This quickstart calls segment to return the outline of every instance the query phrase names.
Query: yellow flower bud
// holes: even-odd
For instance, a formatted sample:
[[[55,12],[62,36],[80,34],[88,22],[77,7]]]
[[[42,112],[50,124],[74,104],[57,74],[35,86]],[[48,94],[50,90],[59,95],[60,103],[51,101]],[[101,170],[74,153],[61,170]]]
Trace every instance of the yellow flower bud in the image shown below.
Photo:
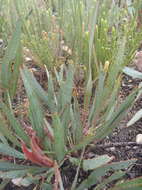
[[[104,67],[104,72],[107,72],[109,67],[110,63],[109,61],[106,61]]]

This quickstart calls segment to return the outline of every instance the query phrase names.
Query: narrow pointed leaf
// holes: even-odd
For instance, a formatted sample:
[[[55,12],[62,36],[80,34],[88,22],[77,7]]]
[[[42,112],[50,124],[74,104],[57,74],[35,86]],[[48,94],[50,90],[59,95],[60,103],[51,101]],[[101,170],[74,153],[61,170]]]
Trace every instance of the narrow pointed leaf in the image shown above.
[[[92,78],[92,74],[91,69],[88,74],[89,75],[88,78],[85,90],[84,97],[84,110],[88,110],[88,107],[91,99],[92,91],[92,87],[93,83]]]
[[[57,103],[54,87],[53,82],[53,78],[52,77],[46,69],[47,73],[48,81],[48,92],[47,90],[48,94],[47,92],[48,104],[47,105],[49,106],[51,113],[57,112],[57,105],[58,101]]]
[[[10,171],[4,172],[0,171],[0,178],[5,179],[10,179],[19,178],[24,176],[28,173],[28,169],[24,170],[20,170]]]
[[[43,113],[41,106],[37,97],[31,85],[30,84],[29,79],[28,79],[26,74],[24,73],[26,72],[24,69],[22,73],[21,71],[22,77],[24,84],[28,97],[30,104],[29,111],[30,109],[30,115],[29,115],[32,125],[33,129],[37,132],[38,136],[42,138],[43,136],[43,125],[44,123],[43,116],[44,118]]]
[[[130,180],[125,181],[124,183],[120,183],[115,186],[116,187],[109,189],[112,190],[141,190],[142,188],[142,177],[138,177],[140,178],[137,178]]]
[[[61,161],[64,157],[66,152],[65,149],[65,136],[64,127],[63,127],[58,115],[57,114],[52,116],[53,120],[54,136],[55,141],[54,145],[56,157],[57,157],[58,161]]]
[[[72,126],[72,131],[75,142],[78,143],[81,139],[83,135],[83,127],[81,121],[81,117],[79,112],[80,112],[78,103],[76,99],[74,99],[74,105],[73,110],[71,106],[70,111]]]
[[[135,69],[127,67],[126,66],[123,70],[124,73],[129,76],[135,79],[142,79],[142,73],[138,71],[135,70]]]
[[[10,141],[14,144],[18,146],[20,146],[20,144],[16,137],[13,135],[11,129],[9,128],[8,127],[2,120],[0,123],[0,130],[3,135]]]
[[[105,78],[105,74],[104,72],[100,72],[98,79],[98,86],[97,86],[95,95],[93,103],[91,109],[89,116],[89,121],[87,122],[91,123],[90,122],[92,123],[96,118],[99,114],[101,107],[102,109],[103,100],[104,86]]]
[[[16,150],[13,148],[12,148],[8,145],[6,145],[2,143],[0,143],[0,153],[3,155],[11,156],[15,158],[24,159],[24,155],[20,152]]]
[[[114,171],[124,169],[126,169],[135,163],[137,161],[135,159],[131,160],[118,162],[116,162],[109,164],[106,165],[95,169],[95,171],[94,171],[89,175],[87,179],[86,179],[80,184],[76,190],[83,190],[92,186],[93,185],[97,184],[102,177],[106,175],[106,172],[114,170]]]
[[[8,145],[7,139],[6,139],[4,135],[0,132],[0,141],[4,144]]]
[[[108,121],[106,121],[106,123],[99,127],[95,130],[94,135],[93,134],[89,134],[89,135],[83,137],[81,141],[82,142],[80,142],[76,145],[73,147],[71,151],[73,151],[81,149],[83,147],[84,147],[93,141],[93,140],[98,141],[99,141],[111,133],[114,128],[117,127],[117,126],[121,120],[122,120],[126,113],[126,112],[130,107],[134,101],[137,93],[137,91],[135,91],[135,92],[129,95],[125,101],[126,102],[123,102],[120,106],[116,111],[117,112],[114,112],[110,120]]]
[[[113,160],[114,157],[110,157],[107,155],[103,155],[101,156],[100,156],[90,159],[83,160],[83,168],[85,171],[90,170],[92,170],[102,166],[103,165],[104,165]]]
[[[11,62],[15,59],[20,42],[20,38],[22,25],[22,21],[20,20],[18,20],[15,27],[15,30],[6,50],[6,52],[2,62],[2,70],[1,74],[2,84],[3,88],[9,88],[9,84],[11,76]]]
[[[34,91],[37,96],[43,101],[47,104],[48,101],[47,94],[40,85],[35,78],[33,74],[29,71],[28,70],[25,66],[24,69],[21,69],[21,74],[25,76],[24,77],[28,80],[29,84]]]
[[[10,181],[10,179],[5,179],[4,181],[3,179],[0,185],[0,189],[3,190]]]
[[[123,69],[124,63],[125,54],[126,48],[125,49],[126,43],[126,37],[124,36],[121,40],[121,37],[118,41],[118,47],[115,58],[115,64],[111,64],[110,67],[108,75],[107,83],[107,87],[105,95],[105,98],[108,98],[109,95],[112,91],[114,87],[116,80],[117,76],[118,78],[119,72]]]
[[[94,9],[91,23],[91,28],[90,26],[91,30],[90,32],[89,47],[89,66],[91,69],[91,59],[93,48],[94,38],[95,32],[95,28],[97,27],[95,27],[97,22],[97,18],[99,9],[99,3],[101,2],[97,1]]]
[[[68,128],[71,118],[70,117],[70,108],[68,104],[62,114],[61,119],[62,127],[63,125],[65,136],[64,134],[65,140],[65,142],[67,142],[68,132],[69,129]]]
[[[97,185],[97,188],[96,186],[95,190],[99,190],[105,188],[105,186],[109,183],[114,182],[112,181],[120,179],[125,176],[126,172],[119,171],[114,173],[111,175],[111,176],[104,180],[101,184]]]
[[[17,170],[29,169],[33,170],[36,169],[34,170],[38,169],[37,170],[41,168],[41,167],[24,165],[20,164],[20,165],[8,162],[0,161],[0,171],[4,171]],[[47,168],[46,169],[47,171]]]
[[[21,43],[19,43],[19,47],[18,47],[16,56],[11,69],[11,80],[9,82],[9,93],[11,98],[13,98],[16,92],[17,86],[18,81],[20,73],[19,70],[20,72],[20,66],[22,63],[22,58],[23,60],[22,55],[22,49],[21,45],[22,47]]]
[[[127,128],[128,127],[132,125],[142,118],[142,109],[140,109],[140,110],[136,112],[136,113],[132,118],[127,124]]]
[[[27,135],[22,127],[18,121],[14,116],[14,115],[11,110],[9,110],[7,106],[3,103],[0,103],[0,108],[2,111],[6,116],[12,128],[19,138],[20,138],[25,142],[28,144],[29,143],[29,139]]]
[[[100,140],[110,134],[115,127],[117,127],[118,124],[123,118],[127,112],[126,112],[130,107],[134,102],[137,92],[138,91],[135,91],[126,98],[125,102],[122,103],[116,111],[112,114],[111,119],[98,128],[97,128],[95,132],[95,136],[94,140]]]
[[[60,93],[59,91],[60,96],[59,96],[61,103],[61,109],[63,109],[65,105],[66,106],[68,104],[70,104],[72,96],[73,85],[74,83],[73,79],[74,75],[74,69],[72,65],[70,65],[68,70],[66,70],[66,79],[64,82],[63,80],[60,86]]]

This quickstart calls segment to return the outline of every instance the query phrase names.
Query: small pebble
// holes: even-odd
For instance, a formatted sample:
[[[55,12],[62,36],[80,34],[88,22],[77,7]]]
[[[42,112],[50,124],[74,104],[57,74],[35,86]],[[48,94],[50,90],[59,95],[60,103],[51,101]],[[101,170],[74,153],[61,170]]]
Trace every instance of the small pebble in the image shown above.
[[[138,134],[136,137],[136,143],[138,144],[142,144],[142,134]]]
[[[136,150],[138,149],[138,146],[134,146],[133,149]]]
[[[115,151],[115,147],[111,147],[110,150],[110,151],[114,152]]]
[[[22,178],[14,178],[16,179],[12,179],[12,183],[17,186],[21,186],[21,184]]]
[[[27,57],[25,59],[26,62],[31,62],[33,60],[31,58]]]
[[[0,40],[0,48],[2,48],[4,43],[4,42],[1,38]]]
[[[95,155],[93,152],[89,152],[88,154],[88,158],[92,158],[96,156]]]

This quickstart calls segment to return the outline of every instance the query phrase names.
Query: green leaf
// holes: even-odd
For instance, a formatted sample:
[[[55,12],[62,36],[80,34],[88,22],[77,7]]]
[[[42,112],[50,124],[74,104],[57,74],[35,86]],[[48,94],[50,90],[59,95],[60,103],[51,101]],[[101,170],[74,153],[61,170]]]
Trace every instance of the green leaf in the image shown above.
[[[0,190],[3,190],[5,187],[10,181],[9,179],[6,179],[2,181],[0,185]]]
[[[53,187],[49,184],[43,183],[42,186],[42,190],[53,190]]]
[[[83,127],[81,121],[80,111],[78,103],[76,99],[74,97],[74,103],[73,107],[74,108],[70,107],[70,113],[72,125],[71,124],[74,141],[75,143],[79,143],[83,135]]]
[[[128,127],[132,125],[142,118],[142,109],[140,109],[140,110],[135,113],[135,114],[127,124],[127,128]]]
[[[33,129],[37,132],[37,134],[41,139],[44,135],[44,122],[43,118],[44,120],[43,116],[44,117],[42,109],[40,104],[35,94],[33,92],[33,96],[30,97],[30,100],[29,115]]]
[[[25,176],[28,172],[28,169],[24,170],[20,170],[10,171],[4,172],[0,171],[0,178],[5,179],[12,179],[21,177]]]
[[[28,70],[25,66],[23,70],[21,70],[21,75],[25,77],[28,82],[31,89],[43,103],[49,107],[49,111],[54,112],[58,111],[57,110],[56,106],[57,106],[55,102],[56,102],[56,98],[54,90],[52,77],[46,69],[47,73],[48,81],[48,93],[43,89],[37,81],[32,73],[28,71]]]
[[[52,151],[53,151],[52,147],[52,143],[51,139],[46,136],[46,138],[44,138],[43,143],[45,150]],[[45,119],[44,120],[45,131],[46,130],[50,131],[49,132],[52,136],[54,139],[54,134],[53,129],[49,122]]]
[[[73,157],[69,157],[70,162],[74,165],[77,166],[79,166],[80,162],[80,159],[78,158]]]
[[[98,156],[96,157],[91,159],[83,160],[83,168],[85,171],[90,170],[92,170],[102,166],[103,165],[104,165],[113,160],[114,157],[110,157],[107,155],[100,155],[102,156]]]
[[[28,79],[26,73],[25,75],[26,71],[26,70],[21,71],[22,77],[26,91],[26,93],[27,93],[30,104],[29,108],[30,112],[30,114],[29,114],[33,129],[37,132],[37,134],[41,139],[43,136],[43,125],[44,123],[43,116],[44,118],[43,113],[41,106],[37,97]]]
[[[0,131],[4,136],[5,137],[9,140],[16,145],[21,147],[21,145],[17,139],[13,134],[11,129],[1,120],[0,125]]]
[[[71,106],[67,105],[64,110],[61,116],[61,122],[64,129],[64,134],[65,132],[64,138],[65,136],[65,142],[67,142],[68,136],[69,132],[70,134],[68,127],[70,123],[71,118],[70,117],[70,107]]]
[[[71,152],[73,152],[77,150],[81,149],[87,145],[91,142],[93,141],[94,137],[94,135],[88,135],[81,138],[83,139],[79,140],[81,141],[77,143],[79,144],[77,144],[73,147],[72,148],[70,151]]]
[[[49,106],[51,113],[57,112],[57,108],[58,104],[56,97],[53,83],[53,79],[51,75],[49,74],[48,70],[46,70],[48,79],[48,91],[47,96],[48,100],[47,105]]]
[[[76,190],[85,190],[83,189],[88,188],[92,186],[93,185],[97,184],[102,177],[106,175],[106,172],[110,171],[114,171],[124,169],[126,169],[135,163],[137,161],[134,159],[132,160],[125,161],[110,163],[112,164],[108,164],[104,166],[104,165],[101,167],[97,168],[89,175],[87,179],[86,179],[80,184]]]
[[[47,94],[40,85],[35,78],[33,74],[29,71],[28,70],[25,66],[24,69],[21,69],[21,75],[25,76],[23,77],[26,78],[29,83],[30,87],[34,90],[35,93],[40,99],[41,100],[48,105],[47,101],[48,102]]]
[[[129,76],[133,78],[134,79],[142,79],[142,73],[138,71],[135,70],[135,69],[127,67],[126,66],[123,70],[124,73]]]
[[[61,65],[59,73],[56,69],[56,67],[54,67],[54,69],[57,81],[59,85],[60,86],[63,80],[63,78],[64,74],[63,76],[64,70],[64,65]]]
[[[98,17],[96,16],[98,16],[99,8],[99,3],[101,2],[97,1],[96,5],[95,3],[95,8],[94,9],[92,18],[91,23],[90,29],[91,28],[89,43],[89,66],[91,69],[91,59],[93,48],[94,38],[95,30],[96,26],[95,28],[97,21]]]
[[[88,78],[86,88],[85,86],[84,99],[84,110],[88,110],[88,107],[91,99],[92,91],[92,84],[93,86],[92,76],[91,69],[88,74]]]
[[[55,113],[52,117],[53,121],[52,126],[53,124],[54,134],[54,147],[56,156],[58,161],[61,161],[64,157],[66,152],[65,149],[65,135],[64,128],[60,120],[58,115],[56,114],[55,116]]]
[[[18,137],[19,137],[25,142],[28,144],[29,144],[29,138],[20,124],[16,119],[14,116],[14,115],[11,110],[9,110],[7,106],[3,103],[0,103],[0,108],[5,115],[6,115],[7,119],[9,122],[12,128]]]
[[[74,74],[74,69],[73,65],[69,65],[69,66],[68,70],[66,67],[66,80],[61,82],[60,86],[59,97],[58,102],[61,102],[61,107],[58,107],[59,111],[61,110],[59,109],[64,109],[64,107],[68,104],[70,104],[72,96],[72,93],[74,81],[73,82]]]
[[[20,72],[20,66],[22,63],[22,57],[23,59],[22,54],[22,49],[21,44],[20,42],[18,49],[17,48],[17,53],[11,69],[12,69],[11,74],[11,80],[9,82],[9,93],[11,98],[13,98],[16,92],[17,86],[18,81],[20,73],[19,70]]]
[[[94,122],[99,114],[102,107],[103,102],[104,104],[103,100],[104,86],[105,78],[105,74],[104,72],[100,72],[98,79],[98,85],[96,89],[95,97],[92,105],[91,110],[89,114],[89,118],[88,120],[89,124]]]
[[[94,140],[100,140],[110,134],[115,127],[117,127],[118,124],[123,118],[127,112],[126,112],[130,107],[134,101],[137,93],[137,89],[136,91],[129,95],[126,99],[117,109],[112,115],[110,119],[110,120],[107,121],[101,126],[96,129],[95,134]]]
[[[118,107],[116,111],[112,113],[112,115],[109,120],[108,120],[104,123],[98,127],[97,128],[93,134],[88,134],[90,135],[84,136],[81,140],[81,141],[72,148],[71,152],[77,150],[78,150],[84,147],[90,143],[94,140],[96,141],[100,141],[103,138],[110,134],[115,127],[117,127],[118,123],[122,120],[126,113],[126,112],[130,107],[134,101],[138,90],[135,91],[127,97],[125,101]],[[92,129],[94,129],[94,127],[92,124]]]
[[[0,153],[4,155],[12,156],[16,158],[23,159],[25,159],[24,155],[20,152],[16,150],[15,149],[10,147],[11,146],[5,145],[7,144],[0,143]]]
[[[43,170],[41,167],[33,166],[24,165],[20,164],[21,165],[10,163],[11,162],[0,161],[0,171],[4,171],[17,170],[21,170],[28,169],[32,171],[33,170],[38,170],[42,169],[43,171],[46,170],[47,170],[47,168],[43,168]]]
[[[106,83],[107,87],[105,95],[105,98],[108,98],[109,95],[112,91],[114,87],[116,80],[116,79],[118,76],[121,70],[123,69],[124,65],[124,59],[126,55],[125,56],[126,47],[125,49],[126,45],[126,37],[124,36],[121,40],[121,37],[118,41],[118,48],[116,52],[115,60],[114,64],[111,64],[110,67],[108,74],[107,82]]]
[[[25,178],[21,178],[20,182],[20,186],[28,187],[29,186],[35,182],[34,179],[34,178],[33,176],[33,180],[28,178],[29,177],[23,177]],[[28,171],[27,170],[27,172],[28,172]]]
[[[142,177],[138,177],[140,178],[131,179],[133,180],[128,180],[124,182],[118,184],[113,188],[109,189],[112,190],[141,190],[142,188]]]
[[[17,54],[18,49],[20,44],[20,38],[22,25],[22,21],[19,19],[16,24],[15,29],[15,30],[6,50],[6,52],[2,62],[2,66],[1,77],[2,87],[4,88],[8,88],[12,86],[9,86],[9,83],[11,79],[11,64],[13,63],[11,63],[15,58]],[[16,63],[19,64],[19,63],[20,62]]]
[[[110,134],[115,127],[117,127],[118,124],[124,116],[125,116],[126,112],[130,106],[131,106],[135,99],[137,92],[138,91],[135,91],[126,98],[125,102],[122,103],[112,115],[110,119],[111,120],[108,120],[103,124],[100,126],[95,130],[95,134],[94,135],[92,134],[88,135],[83,138],[82,138],[81,142],[74,146],[74,148],[70,151],[74,151],[80,149],[85,146],[87,145],[94,140],[99,141],[103,138]],[[93,128],[95,127],[93,126],[92,126]]]
[[[111,175],[111,176],[104,180],[103,181],[101,184],[97,185],[97,187],[93,190],[99,190],[105,188],[105,184],[106,186],[107,184],[113,182],[111,181],[117,180],[123,177],[126,173],[126,172],[119,171],[114,173]]]
[[[115,87],[112,92],[110,96],[110,97],[107,102],[107,106],[103,116],[103,119],[106,121],[111,119],[112,115],[114,112],[117,104],[117,100],[119,89],[121,82],[120,83],[120,79],[119,77],[115,84]]]
[[[6,139],[4,135],[0,132],[0,141],[4,144],[8,145],[7,139]]]

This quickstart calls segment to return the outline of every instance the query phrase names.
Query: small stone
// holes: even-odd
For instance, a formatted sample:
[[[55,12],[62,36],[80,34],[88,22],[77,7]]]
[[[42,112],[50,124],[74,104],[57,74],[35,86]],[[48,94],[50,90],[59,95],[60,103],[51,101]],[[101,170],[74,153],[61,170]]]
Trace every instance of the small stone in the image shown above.
[[[136,143],[138,144],[142,144],[142,134],[138,134],[136,137]]]
[[[22,178],[14,178],[16,179],[12,179],[12,183],[17,186],[21,186],[21,182]]]
[[[92,152],[89,152],[88,154],[88,158],[92,158],[96,155]]]
[[[110,150],[110,151],[114,152],[115,151],[115,147],[111,147]]]
[[[23,178],[19,177],[21,178],[16,178],[11,180],[12,183],[17,186],[20,187],[22,186],[27,187],[32,184],[31,183],[31,182],[26,179],[27,178]]]
[[[133,149],[136,150],[138,149],[138,146],[134,146]]]
[[[33,60],[31,58],[27,57],[25,59],[26,62],[31,62]]]
[[[1,38],[0,40],[0,48],[2,48],[4,43],[4,42]]]

